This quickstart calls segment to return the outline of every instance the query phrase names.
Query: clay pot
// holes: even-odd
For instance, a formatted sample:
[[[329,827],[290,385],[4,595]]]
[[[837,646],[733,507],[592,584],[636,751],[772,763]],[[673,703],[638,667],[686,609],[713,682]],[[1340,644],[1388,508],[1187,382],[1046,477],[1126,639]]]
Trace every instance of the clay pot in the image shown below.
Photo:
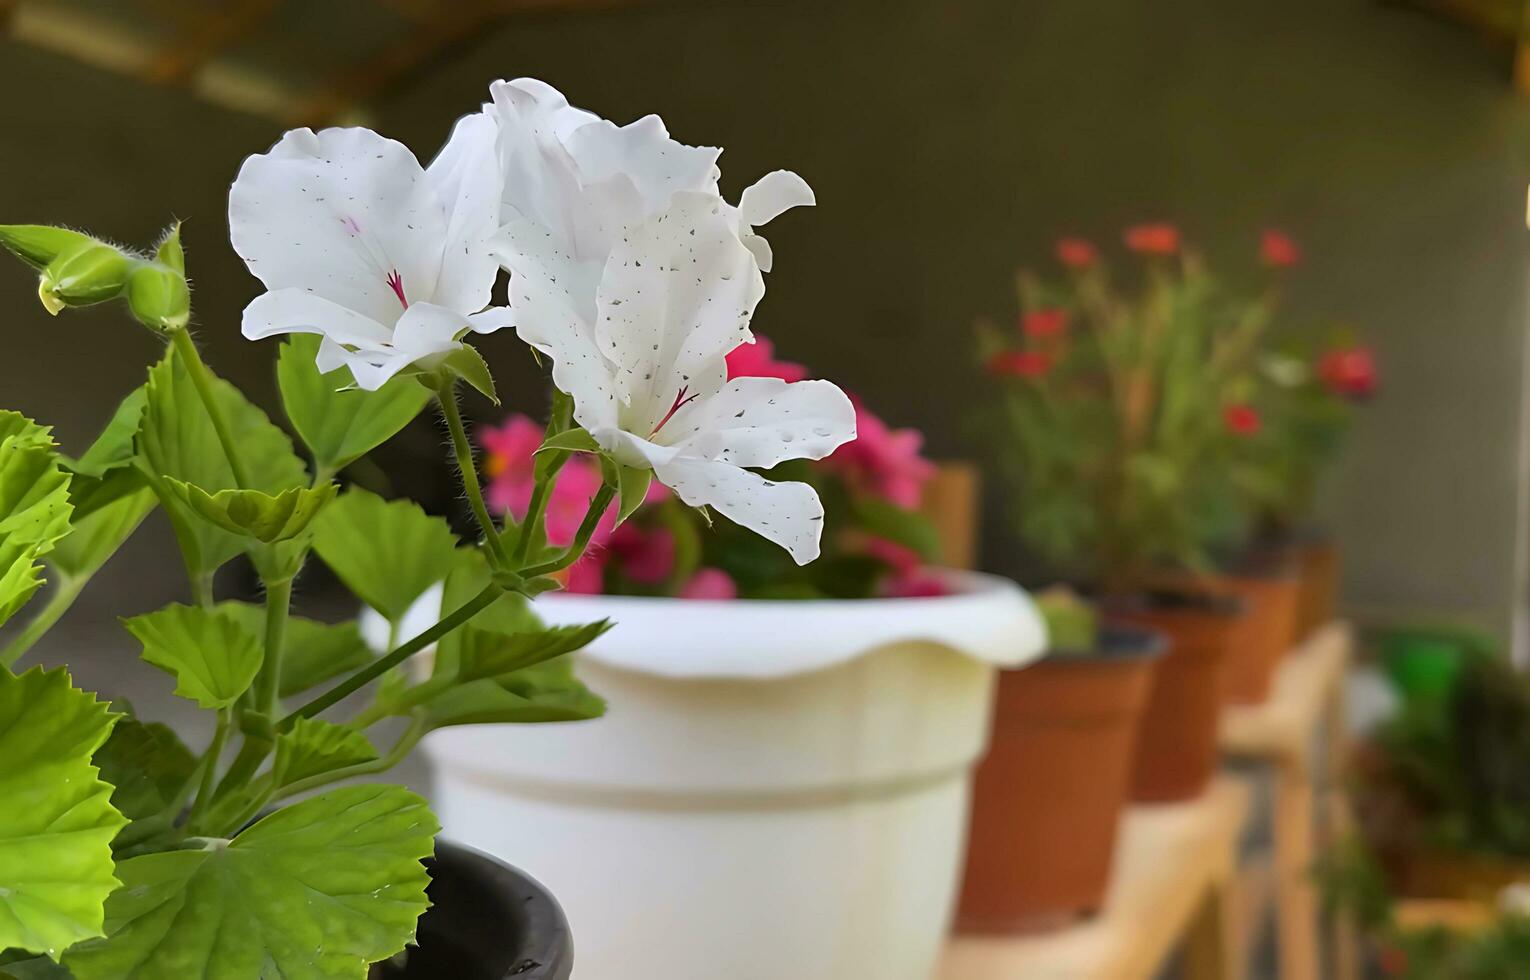
[[[1316,538],[1303,543],[1298,548],[1299,571],[1301,584],[1295,628],[1297,642],[1305,641],[1315,630],[1335,619],[1340,569],[1340,553],[1337,543],[1330,538]]]
[[[1302,592],[1302,579],[1293,572],[1273,571],[1266,574],[1213,576],[1205,581],[1204,587],[1214,594],[1230,596],[1242,602],[1244,610],[1230,645],[1223,675],[1223,703],[1239,705],[1260,705],[1268,699],[1275,670],[1296,641],[1296,619]]]
[[[1129,603],[1114,603],[1108,608],[1112,621],[1161,632],[1170,645],[1155,669],[1148,700],[1141,722],[1132,782],[1132,799],[1142,802],[1175,802],[1194,798],[1203,791],[1216,768],[1218,723],[1222,698],[1224,663],[1235,639],[1242,614],[1241,603],[1228,596],[1157,593]]]
[[[962,932],[992,934],[1034,933],[1064,926],[1100,909],[1109,880],[1120,813],[1126,800],[1138,724],[1156,660],[1165,645],[1161,637],[1140,629],[1106,629],[1096,653],[1055,654],[1030,667],[1000,672],[992,745],[976,774],[965,876],[956,928]]]

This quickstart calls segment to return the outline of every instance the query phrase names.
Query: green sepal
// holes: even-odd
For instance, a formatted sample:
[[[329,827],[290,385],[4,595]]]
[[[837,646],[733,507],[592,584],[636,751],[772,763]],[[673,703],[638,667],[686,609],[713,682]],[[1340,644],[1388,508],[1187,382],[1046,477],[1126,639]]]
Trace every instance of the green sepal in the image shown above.
[[[298,487],[286,489],[274,495],[255,490],[220,490],[210,494],[200,487],[168,478],[167,483],[194,513],[228,531],[269,544],[293,539],[305,532],[322,510],[337,494],[339,485],[331,483],[315,487]]]
[[[254,680],[263,660],[263,649],[258,635],[250,632],[237,616],[225,610],[209,609],[173,604],[158,611],[124,620],[125,627],[143,646],[142,660],[174,675],[178,681],[175,694],[194,700],[204,709],[219,709],[232,705]]]
[[[455,565],[458,540],[444,520],[426,515],[418,505],[408,500],[389,501],[354,486],[323,511],[314,524],[313,549],[353,593],[392,623],[397,623],[425,590],[442,581]]]
[[[388,958],[414,940],[417,919],[429,905],[425,892],[429,877],[421,861],[432,853],[437,824],[422,798],[399,787],[368,785],[337,789],[271,813],[229,841],[210,841],[202,848],[141,855],[122,861],[116,869],[124,884],[107,902],[107,938],[74,946],[63,960],[78,980],[247,980],[280,977],[286,980],[363,980],[371,963]]]
[[[574,427],[548,437],[536,451],[538,455],[560,452],[569,452],[603,454],[605,451],[589,432],[582,428]]]
[[[0,798],[7,802],[0,810],[0,948],[16,948],[57,958],[70,945],[103,934],[103,905],[117,886],[110,845],[127,820],[109,803],[113,788],[100,779],[91,757],[108,737],[118,717],[93,696],[72,687],[67,671],[35,668],[17,676],[0,667]]]
[[[181,237],[182,222],[178,220],[167,228],[156,248],[155,260],[184,276],[186,268],[184,248]]]
[[[95,242],[90,236],[66,228],[41,225],[0,225],[0,244],[34,268],[40,271],[62,254],[73,252]]]
[[[620,526],[644,503],[653,478],[653,469],[617,465],[618,511],[616,526]]]
[[[317,335],[296,334],[281,346],[277,367],[278,380],[285,411],[295,430],[311,452],[319,471],[333,474],[387,441],[418,415],[430,400],[431,392],[412,378],[396,377],[374,392],[357,388],[347,367],[322,375],[315,364],[321,339]]]
[[[186,328],[190,320],[191,305],[190,290],[184,272],[159,261],[141,263],[132,268],[126,279],[126,296],[130,312],[143,325],[161,334]]]
[[[378,759],[379,755],[368,739],[355,729],[316,719],[298,718],[291,728],[278,736],[273,772],[277,787],[287,786],[313,776],[322,775]]]
[[[465,381],[496,405],[500,403],[496,393],[493,377],[486,362],[476,349],[470,346],[463,345],[450,353],[443,359],[438,369]]]
[[[131,272],[143,263],[114,246],[87,237],[87,240],[60,252],[42,269],[38,291],[39,299],[50,314],[56,315],[67,307],[82,307],[109,301],[121,295],[127,286]]]

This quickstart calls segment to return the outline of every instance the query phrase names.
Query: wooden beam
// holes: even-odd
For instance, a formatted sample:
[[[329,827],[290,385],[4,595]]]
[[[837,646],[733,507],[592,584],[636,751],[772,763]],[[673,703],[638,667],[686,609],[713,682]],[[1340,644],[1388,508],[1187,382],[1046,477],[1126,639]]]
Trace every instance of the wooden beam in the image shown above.
[[[277,7],[279,0],[233,0],[224,8],[205,15],[155,57],[143,74],[147,80],[157,84],[184,84],[201,67],[221,51],[245,36],[267,19]]]

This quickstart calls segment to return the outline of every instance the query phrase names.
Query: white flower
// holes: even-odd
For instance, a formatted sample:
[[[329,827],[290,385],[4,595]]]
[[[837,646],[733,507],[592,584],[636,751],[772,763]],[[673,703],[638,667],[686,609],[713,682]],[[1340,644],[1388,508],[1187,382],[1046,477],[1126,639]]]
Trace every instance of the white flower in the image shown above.
[[[744,467],[768,468],[790,458],[819,459],[855,436],[854,408],[843,392],[827,381],[786,382],[761,378],[727,380],[725,356],[740,344],[753,341],[747,324],[765,289],[757,261],[738,233],[738,217],[720,198],[706,192],[678,191],[664,212],[626,231],[605,260],[587,309],[566,272],[577,261],[563,241],[531,221],[511,224],[503,240],[504,255],[512,271],[511,298],[520,336],[552,359],[556,384],[574,398],[576,419],[623,464],[649,468],[689,506],[708,506],[784,547],[801,564],[818,555],[824,510],[815,492],[807,484],[769,481]]]
[[[405,146],[361,127],[290,131],[267,153],[247,158],[230,192],[229,217],[234,248],[269,291],[251,302],[244,312],[242,331],[251,340],[283,333],[321,334],[319,365],[324,372],[348,365],[360,386],[373,390],[410,364],[428,365],[461,346],[459,338],[470,329],[485,333],[510,324],[506,309],[485,310],[499,266],[487,243],[499,223],[501,182],[493,121],[479,113],[460,120],[447,144],[427,171]]]

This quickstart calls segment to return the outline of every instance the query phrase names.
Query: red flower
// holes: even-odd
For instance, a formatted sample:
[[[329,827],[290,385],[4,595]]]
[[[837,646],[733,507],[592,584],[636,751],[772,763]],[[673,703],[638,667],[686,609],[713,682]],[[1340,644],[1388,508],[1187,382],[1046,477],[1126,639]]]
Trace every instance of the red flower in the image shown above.
[[[1094,244],[1087,240],[1079,238],[1063,238],[1056,242],[1055,249],[1057,257],[1062,264],[1072,269],[1084,269],[1092,266],[1099,260],[1099,254]]]
[[[1326,387],[1335,395],[1352,398],[1365,398],[1373,393],[1377,383],[1377,379],[1373,353],[1368,347],[1355,346],[1329,351],[1321,357],[1318,367],[1318,376]]]
[[[1271,229],[1263,232],[1260,247],[1262,262],[1272,268],[1284,268],[1293,266],[1299,263],[1302,257],[1301,249],[1292,238],[1280,231]]]
[[[1180,247],[1180,232],[1174,225],[1165,223],[1151,223],[1129,227],[1124,234],[1125,245],[1131,250],[1140,254],[1165,256],[1177,253]]]
[[[987,367],[990,373],[1001,376],[1011,376],[1025,378],[1038,378],[1048,373],[1052,366],[1052,357],[1043,351],[1010,351],[996,354],[989,360]]]
[[[1069,320],[1068,311],[1058,308],[1045,308],[1030,312],[1024,315],[1021,322],[1022,332],[1028,337],[1036,339],[1047,339],[1061,335],[1066,331]]]
[[[1407,973],[1409,966],[1408,957],[1402,949],[1391,945],[1386,945],[1381,948],[1378,957],[1378,964],[1382,972],[1387,976],[1400,977]]]
[[[1223,413],[1224,422],[1230,432],[1241,437],[1249,437],[1258,433],[1262,425],[1262,421],[1257,411],[1251,406],[1241,403],[1235,403],[1224,406]]]

